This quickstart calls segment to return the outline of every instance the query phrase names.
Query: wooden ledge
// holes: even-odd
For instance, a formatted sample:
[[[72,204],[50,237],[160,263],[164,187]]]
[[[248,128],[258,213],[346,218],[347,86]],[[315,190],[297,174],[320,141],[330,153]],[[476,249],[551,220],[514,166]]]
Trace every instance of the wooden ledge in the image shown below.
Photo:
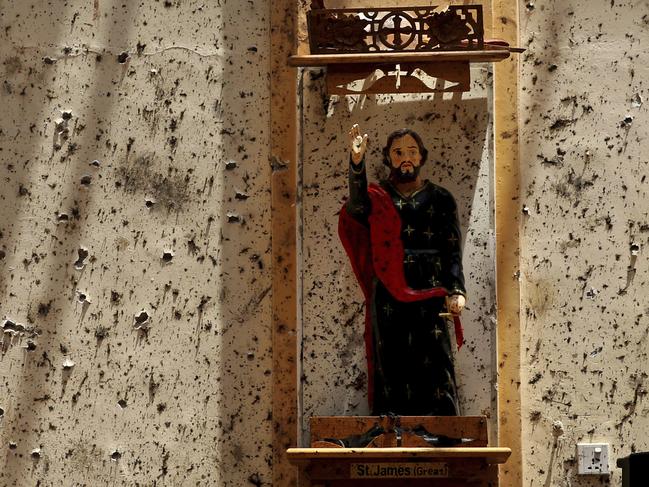
[[[330,460],[334,459],[343,460],[381,459],[390,460],[409,458],[449,459],[476,458],[484,459],[489,464],[504,464],[511,454],[511,449],[503,447],[472,447],[450,448],[424,448],[418,447],[416,448],[291,448],[287,450],[287,455],[291,463],[296,464],[314,460]]]
[[[342,64],[387,64],[408,63],[461,61],[470,62],[497,62],[508,58],[511,52],[509,48],[493,49],[470,51],[445,51],[423,52],[385,52],[342,54],[294,55],[289,57],[289,65],[295,67],[318,66],[324,66]]]

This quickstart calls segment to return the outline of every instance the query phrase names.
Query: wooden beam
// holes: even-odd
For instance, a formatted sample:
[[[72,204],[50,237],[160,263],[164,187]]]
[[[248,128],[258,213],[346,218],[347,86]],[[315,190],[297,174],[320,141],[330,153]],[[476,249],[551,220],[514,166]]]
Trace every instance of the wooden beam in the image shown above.
[[[388,460],[392,459],[429,458],[477,458],[484,459],[488,464],[505,463],[511,454],[511,449],[502,447],[488,447],[476,448],[468,447],[446,448],[426,448],[422,447],[408,448],[398,447],[396,448],[297,448],[289,449],[288,454],[292,462],[321,458],[330,459],[343,459],[347,458],[360,459],[383,459]]]
[[[495,105],[494,126],[495,179],[496,257],[496,288],[498,321],[497,336],[498,370],[498,428],[499,444],[511,448],[513,453],[507,464],[501,466],[500,475],[501,485],[509,487],[522,487],[522,434],[520,384],[521,350],[520,315],[519,258],[519,230],[521,209],[519,198],[520,189],[518,103],[518,56],[514,56],[506,61],[495,65],[494,74],[494,101]],[[493,36],[507,40],[512,45],[518,45],[518,2],[514,0],[493,0]]]
[[[297,445],[297,330],[296,201],[297,131],[297,81],[296,70],[288,66],[288,57],[295,53],[298,5],[294,0],[274,0],[271,4],[271,77],[270,86],[271,96],[270,117],[271,197],[272,267],[272,352],[273,356],[272,389],[273,453],[272,486],[293,487],[297,485],[297,469],[288,463],[286,449]]]
[[[384,63],[423,62],[461,61],[480,62],[495,62],[504,60],[510,56],[510,50],[506,48],[495,48],[491,49],[466,51],[407,52],[384,52],[349,54],[334,54],[300,55],[290,56],[290,66],[325,66],[333,64],[369,64],[374,65]]]

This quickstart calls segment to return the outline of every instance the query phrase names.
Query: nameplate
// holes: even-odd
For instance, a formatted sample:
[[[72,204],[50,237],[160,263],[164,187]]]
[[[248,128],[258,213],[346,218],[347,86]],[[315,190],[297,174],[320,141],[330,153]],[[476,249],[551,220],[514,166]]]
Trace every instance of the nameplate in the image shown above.
[[[415,478],[449,478],[448,464],[444,463],[352,463],[350,471],[350,478],[355,479],[399,479],[406,478],[410,479]]]

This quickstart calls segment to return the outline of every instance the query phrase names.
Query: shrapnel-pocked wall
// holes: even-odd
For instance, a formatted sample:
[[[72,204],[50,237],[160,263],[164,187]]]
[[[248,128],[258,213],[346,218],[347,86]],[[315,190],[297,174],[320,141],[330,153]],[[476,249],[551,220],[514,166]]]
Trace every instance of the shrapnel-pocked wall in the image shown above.
[[[269,27],[268,2],[171,0],[69,2],[0,2],[0,175],[0,485],[170,485],[269,486],[270,481],[270,308]],[[647,193],[647,53],[649,8],[644,1],[521,1],[521,42],[528,50],[521,58],[521,195],[510,211],[523,212],[521,249],[523,450],[524,486],[569,486],[620,485],[620,472],[614,466],[610,480],[576,476],[576,442],[611,442],[613,458],[649,448],[646,399],[649,368],[647,361],[646,249],[649,242]],[[488,127],[490,119],[474,101],[460,109],[442,102],[378,105],[370,99],[371,119],[353,120],[354,108],[341,99],[328,119],[319,79],[308,79],[304,83],[304,235],[305,277],[305,317],[305,413],[363,412],[362,350],[358,294],[331,227],[346,185],[343,135],[351,121],[363,123],[379,146],[396,119],[424,131],[435,125],[428,113],[453,121],[450,135],[472,141],[476,128],[466,131],[453,118]],[[449,189],[459,190],[465,231],[487,207],[451,175]],[[476,183],[490,178],[481,148],[468,150]],[[354,296],[348,308],[321,306],[329,287]],[[481,405],[488,396],[478,383],[491,375],[483,368],[477,376],[464,378]],[[467,238],[476,251],[490,242],[487,229]],[[485,257],[474,274],[481,280],[491,264]],[[336,270],[334,284],[311,285]],[[479,309],[491,307],[487,294]],[[469,326],[492,327],[490,320]],[[321,339],[319,328],[333,332]]]
[[[3,180],[0,201],[0,485],[269,485],[270,481],[270,351],[269,82],[269,19],[267,2],[143,1],[71,1],[63,2],[0,2],[0,171]]]
[[[649,325],[647,302],[647,249],[649,244],[648,161],[645,141],[649,135],[647,120],[648,77],[649,5],[641,1],[571,1],[521,2],[521,42],[527,50],[521,60],[521,206],[530,209],[522,215],[521,264],[522,389],[525,486],[566,486],[621,485],[621,471],[615,467],[615,459],[635,451],[649,450],[647,330]],[[612,475],[608,478],[577,476],[576,442],[610,442]]]

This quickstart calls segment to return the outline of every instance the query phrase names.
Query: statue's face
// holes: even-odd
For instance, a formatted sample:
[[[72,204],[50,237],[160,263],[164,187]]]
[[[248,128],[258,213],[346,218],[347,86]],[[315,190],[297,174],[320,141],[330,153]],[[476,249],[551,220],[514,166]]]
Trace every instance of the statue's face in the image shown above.
[[[401,176],[405,176],[407,179],[416,177],[421,163],[421,156],[417,142],[411,135],[406,135],[402,137],[395,139],[392,143],[389,154],[392,167],[394,172],[398,172]]]

